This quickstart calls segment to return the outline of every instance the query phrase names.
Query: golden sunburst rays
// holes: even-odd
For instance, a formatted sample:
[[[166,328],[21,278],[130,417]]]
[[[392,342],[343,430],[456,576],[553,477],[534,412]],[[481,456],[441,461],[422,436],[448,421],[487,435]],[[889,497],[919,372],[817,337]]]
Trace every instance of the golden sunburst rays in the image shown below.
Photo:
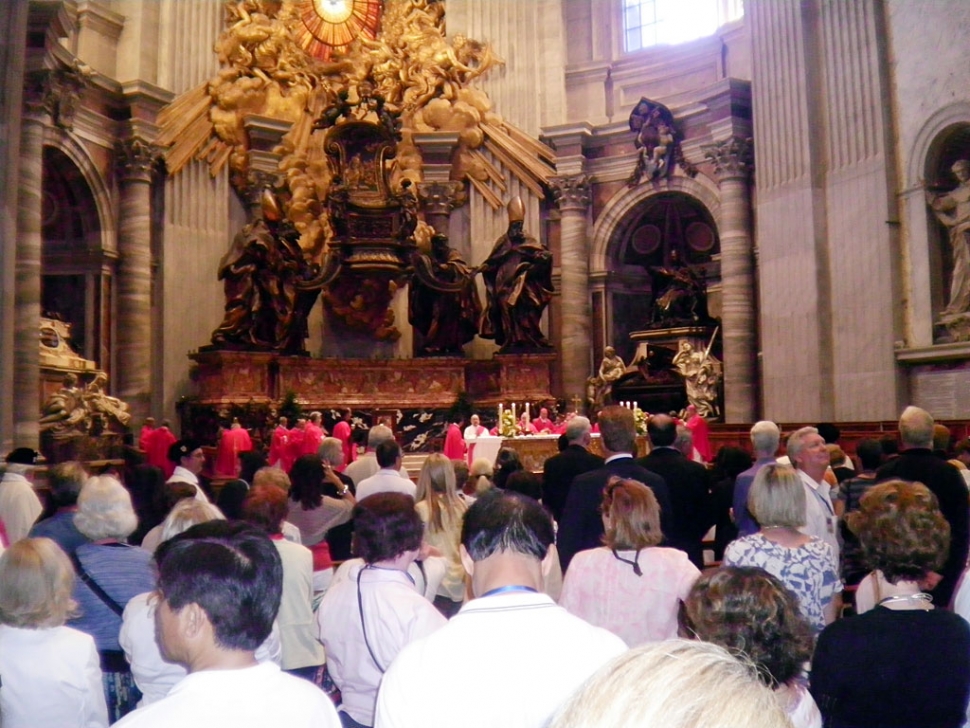
[[[379,30],[382,5],[381,0],[301,0],[295,4],[301,21],[294,34],[301,47],[312,56],[324,61],[329,60],[334,51],[346,46],[358,37],[362,36],[372,40],[376,38]]]

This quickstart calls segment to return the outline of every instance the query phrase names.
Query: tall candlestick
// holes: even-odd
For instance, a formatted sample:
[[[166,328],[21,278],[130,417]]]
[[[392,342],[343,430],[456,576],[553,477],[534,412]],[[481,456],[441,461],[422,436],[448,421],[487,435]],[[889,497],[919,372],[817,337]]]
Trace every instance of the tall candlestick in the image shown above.
[[[512,417],[514,421],[516,418],[516,404],[513,402],[511,405],[512,413]]]
[[[530,415],[530,404],[531,403],[527,402],[525,404],[525,411],[526,415]]]
[[[498,416],[499,428],[501,425],[502,418],[503,412],[503,404],[499,402],[498,407]]]

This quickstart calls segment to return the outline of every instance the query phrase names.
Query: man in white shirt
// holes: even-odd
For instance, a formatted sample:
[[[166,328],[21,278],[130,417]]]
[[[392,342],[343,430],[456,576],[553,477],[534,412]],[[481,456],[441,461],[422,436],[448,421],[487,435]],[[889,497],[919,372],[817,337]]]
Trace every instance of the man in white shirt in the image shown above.
[[[464,728],[539,728],[546,725],[557,708],[597,669],[627,648],[621,639],[570,614],[542,592],[543,576],[552,566],[553,524],[548,514],[536,501],[512,492],[492,490],[480,497],[466,512],[462,532],[461,557],[475,596],[440,630],[403,648],[385,675],[379,691],[375,727],[443,728],[460,725]],[[477,695],[491,697],[468,703],[470,684]]]
[[[185,482],[196,487],[196,499],[202,501],[209,502],[207,497],[201,487],[198,476],[203,470],[205,463],[205,457],[201,445],[193,440],[185,439],[176,442],[170,446],[168,457],[176,466],[172,474],[165,483]]]
[[[371,476],[362,480],[358,483],[356,496],[358,501],[375,494],[386,492],[394,492],[408,495],[414,498],[416,494],[416,485],[408,478],[402,477],[401,472],[403,454],[399,445],[394,440],[385,440],[378,445],[375,452],[375,458],[380,470]]]
[[[414,640],[428,635],[444,626],[447,620],[417,589],[408,568],[419,555],[424,531],[423,523],[415,510],[413,498],[399,493],[380,493],[362,500],[354,510],[356,552],[363,557],[341,567],[342,575],[330,586],[317,611],[318,635],[326,650],[328,669],[342,696],[342,721],[348,716],[358,725],[372,726],[378,687],[385,671],[403,647]]]
[[[263,728],[272,724],[292,728],[340,728],[340,721],[329,697],[312,683],[286,674],[273,662],[257,663],[254,652],[269,635],[281,601],[283,573],[279,554],[268,536],[243,523],[213,521],[196,526],[162,544],[156,554],[158,577],[156,635],[164,658],[185,665],[189,674],[172,688],[167,697],[133,712],[116,724],[121,728],[206,728],[222,725],[238,728]]]
[[[40,454],[31,448],[21,447],[13,450],[6,456],[6,468],[0,483],[0,522],[4,526],[9,545],[27,536],[32,526],[41,514],[43,507],[32,485],[32,473]]]
[[[806,524],[802,529],[804,533],[817,537],[832,547],[835,558],[835,564],[839,563],[840,547],[838,537],[837,519],[830,495],[830,485],[825,481],[824,477],[830,461],[828,450],[824,439],[815,427],[803,427],[790,435],[786,447],[787,454],[797,471],[804,485],[806,494]]]
[[[375,474],[380,468],[376,458],[376,449],[382,442],[394,440],[393,432],[385,425],[376,425],[368,430],[367,441],[367,447],[365,453],[358,459],[346,466],[344,473],[351,478],[355,486],[359,485],[363,480]],[[401,477],[408,479],[408,472],[401,467],[400,472]]]

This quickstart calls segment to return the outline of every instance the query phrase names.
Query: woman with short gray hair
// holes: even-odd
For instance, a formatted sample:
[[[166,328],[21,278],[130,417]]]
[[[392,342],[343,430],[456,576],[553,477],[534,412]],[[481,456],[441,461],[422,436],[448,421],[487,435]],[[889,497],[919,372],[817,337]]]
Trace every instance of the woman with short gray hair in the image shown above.
[[[88,479],[79,496],[75,524],[80,532],[91,539],[91,543],[77,547],[73,562],[78,576],[73,595],[79,607],[79,616],[70,621],[69,625],[94,637],[100,657],[110,721],[114,722],[135,708],[140,697],[119,642],[122,612],[128,601],[136,595],[155,589],[155,576],[150,552],[126,543],[126,539],[136,528],[138,523],[128,491],[115,477],[97,476]]]
[[[804,486],[793,468],[782,465],[766,465],[759,470],[749,492],[748,508],[761,527],[758,532],[735,540],[725,548],[723,563],[728,566],[752,566],[762,568],[779,579],[798,596],[801,611],[816,633],[836,618],[840,606],[842,586],[835,556],[830,546],[816,537],[802,533],[799,528],[805,524],[806,498]]]

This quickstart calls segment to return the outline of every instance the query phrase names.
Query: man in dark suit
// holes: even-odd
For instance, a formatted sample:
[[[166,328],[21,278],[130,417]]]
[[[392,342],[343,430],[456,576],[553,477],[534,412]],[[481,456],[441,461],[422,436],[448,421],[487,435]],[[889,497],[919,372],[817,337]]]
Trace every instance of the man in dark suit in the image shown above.
[[[648,435],[652,448],[650,454],[636,461],[639,465],[661,476],[667,485],[673,509],[674,525],[672,531],[664,531],[668,545],[686,552],[692,563],[700,569],[704,569],[702,539],[712,524],[710,501],[710,480],[706,467],[688,459],[675,445],[679,429],[673,419],[666,415],[655,415],[648,421]],[[690,433],[685,429],[684,436],[690,438]]]
[[[970,519],[967,490],[960,472],[952,465],[938,458],[932,451],[934,423],[932,416],[926,410],[911,406],[905,409],[900,418],[898,425],[903,451],[899,456],[885,463],[877,472],[877,481],[897,479],[922,483],[936,495],[941,513],[950,525],[951,533],[949,554],[940,571],[942,579],[930,592],[936,605],[941,608],[947,607],[965,565],[970,547]]]
[[[604,489],[612,476],[636,480],[651,488],[661,508],[661,528],[664,533],[670,533],[674,525],[673,511],[667,486],[663,478],[637,464],[634,459],[636,431],[633,410],[618,406],[610,406],[601,410],[598,421],[602,446],[606,459],[602,467],[575,477],[570,487],[558,533],[557,546],[564,571],[573,556],[579,551],[599,546],[604,529],[599,509]]]
[[[545,461],[542,492],[544,505],[548,507],[557,522],[561,521],[570,485],[575,476],[600,468],[604,462],[603,458],[587,451],[591,441],[591,423],[586,417],[576,416],[568,422],[564,435],[567,445],[561,452]]]

